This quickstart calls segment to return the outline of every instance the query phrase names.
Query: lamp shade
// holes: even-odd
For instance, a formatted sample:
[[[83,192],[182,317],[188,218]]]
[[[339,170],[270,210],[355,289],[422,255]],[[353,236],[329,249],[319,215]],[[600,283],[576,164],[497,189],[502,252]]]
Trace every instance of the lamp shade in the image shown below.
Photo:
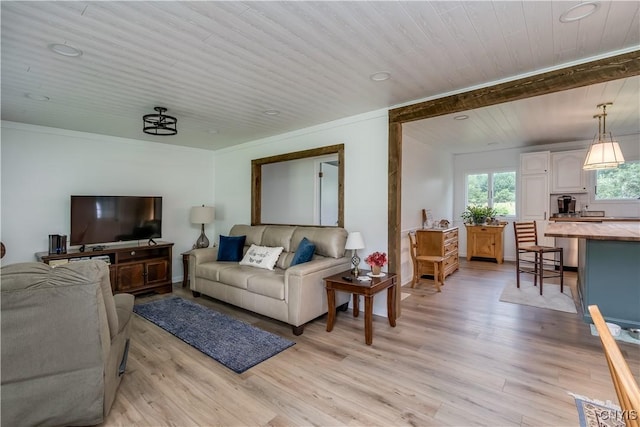
[[[585,170],[589,170],[615,168],[620,164],[624,163],[624,158],[620,148],[618,142],[612,140],[608,141],[604,140],[595,143],[591,145],[587,154],[583,168]]]
[[[215,218],[214,211],[214,207],[206,206],[196,206],[191,208],[190,215],[190,222],[194,224],[207,224],[213,222]]]
[[[350,232],[348,235],[345,247],[345,249],[349,250],[358,249],[363,249],[365,246],[363,238],[361,232]]]
[[[599,122],[598,133],[588,151],[583,167],[584,170],[591,170],[616,168],[625,161],[619,146],[618,142],[614,141],[611,132],[607,141],[606,122],[606,108],[613,103],[604,103],[596,106],[603,109],[602,114],[594,115],[594,118],[598,118]]]

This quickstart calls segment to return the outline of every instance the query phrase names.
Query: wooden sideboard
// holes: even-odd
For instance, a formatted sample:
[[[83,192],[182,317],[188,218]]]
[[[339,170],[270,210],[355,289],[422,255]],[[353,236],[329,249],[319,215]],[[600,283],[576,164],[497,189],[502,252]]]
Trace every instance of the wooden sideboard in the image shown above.
[[[499,264],[503,263],[504,258],[503,239],[504,241],[503,232],[506,224],[500,225],[465,225],[467,232],[467,260],[471,260],[474,257],[488,259],[493,259]]]
[[[420,229],[416,230],[416,238],[417,248],[416,252],[418,256],[423,255],[441,256],[445,258],[444,263],[444,278],[459,269],[458,244],[458,227],[444,229]],[[427,274],[433,275],[433,266],[424,266]]]
[[[81,252],[75,250],[62,254],[50,254],[46,252],[37,253],[36,258],[40,261],[54,266],[86,259],[101,259],[109,264],[111,286],[114,293],[125,292],[135,294],[153,291],[160,293],[172,292],[172,251],[173,243],[159,242],[155,245],[141,244],[129,244],[107,247],[102,250]]]

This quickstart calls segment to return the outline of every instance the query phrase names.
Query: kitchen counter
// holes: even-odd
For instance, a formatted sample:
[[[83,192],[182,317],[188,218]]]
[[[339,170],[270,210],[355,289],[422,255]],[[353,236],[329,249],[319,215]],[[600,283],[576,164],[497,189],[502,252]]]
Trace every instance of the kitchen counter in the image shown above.
[[[550,221],[555,222],[640,222],[640,218],[636,217],[583,217],[579,216],[571,217],[555,217],[551,216]]]
[[[545,236],[551,237],[582,238],[594,240],[623,241],[640,241],[640,222],[621,221],[591,222],[561,221],[549,224],[545,232]]]
[[[617,324],[624,328],[640,328],[640,322],[640,243],[640,223],[636,222],[611,221],[613,222],[553,222],[548,225],[544,236],[578,238],[578,292],[583,311],[583,317],[586,322],[593,322],[587,309],[588,305],[598,305],[607,322]]]

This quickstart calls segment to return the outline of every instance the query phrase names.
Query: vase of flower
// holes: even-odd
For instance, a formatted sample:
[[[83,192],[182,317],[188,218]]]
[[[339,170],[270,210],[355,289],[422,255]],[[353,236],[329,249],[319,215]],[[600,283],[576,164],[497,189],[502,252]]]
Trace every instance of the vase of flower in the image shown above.
[[[386,253],[382,252],[375,252],[366,257],[365,261],[371,268],[372,274],[377,276],[381,274],[381,268],[386,265],[388,261]]]

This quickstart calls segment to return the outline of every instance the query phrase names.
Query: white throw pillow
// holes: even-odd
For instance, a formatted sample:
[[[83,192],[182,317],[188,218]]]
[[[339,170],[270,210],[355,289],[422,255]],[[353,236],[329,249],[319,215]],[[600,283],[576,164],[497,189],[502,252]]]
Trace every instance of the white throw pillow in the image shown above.
[[[252,244],[241,261],[238,263],[241,265],[246,265],[264,269],[273,270],[278,259],[283,250],[283,247],[275,247],[259,246]]]

